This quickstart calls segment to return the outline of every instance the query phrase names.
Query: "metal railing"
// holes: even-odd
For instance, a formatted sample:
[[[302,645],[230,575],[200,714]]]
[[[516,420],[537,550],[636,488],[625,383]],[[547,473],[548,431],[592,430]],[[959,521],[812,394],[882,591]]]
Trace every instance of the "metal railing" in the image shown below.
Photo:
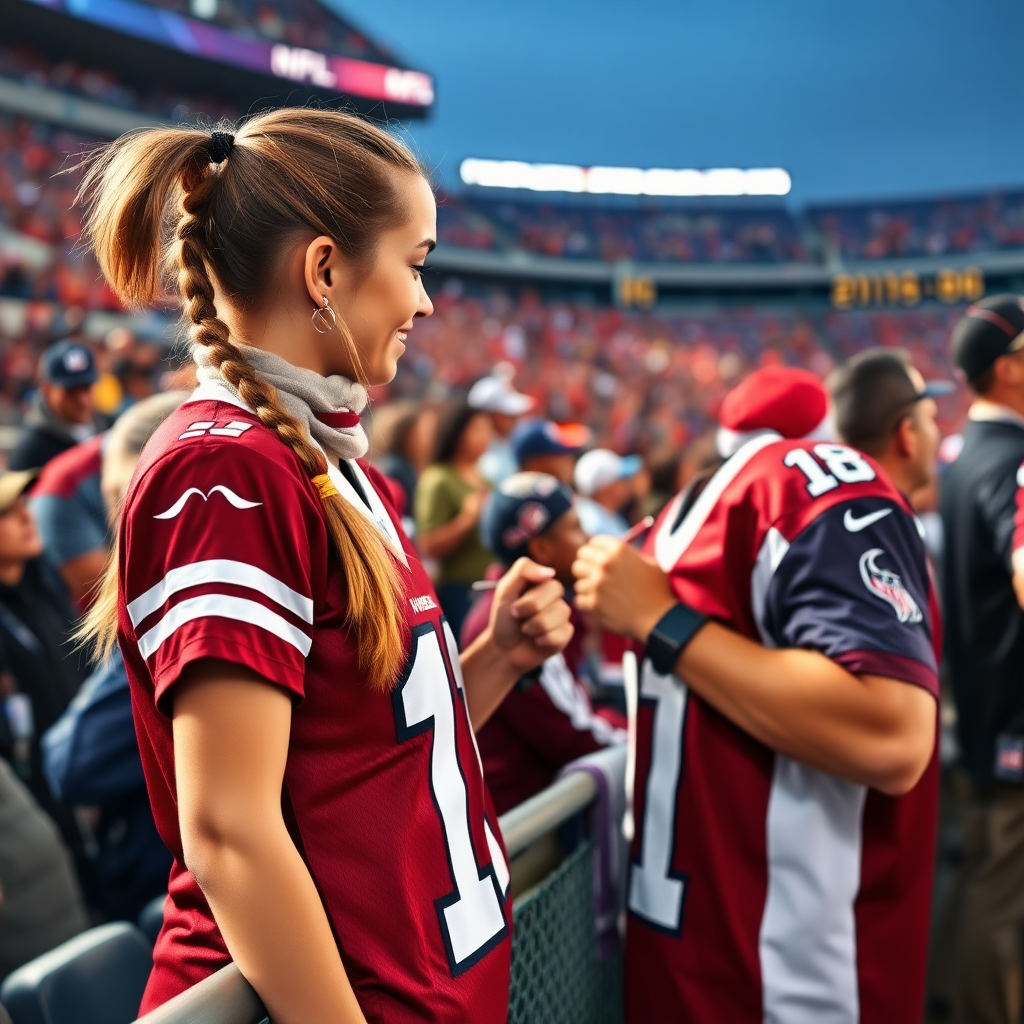
[[[233,962],[141,1019],[137,1024],[260,1024],[267,1020],[266,1012],[255,992]],[[514,859],[537,841],[558,828],[590,805],[596,797],[597,787],[593,777],[585,772],[572,772],[499,818],[509,857]],[[612,749],[595,756],[612,759],[624,757],[624,751]]]

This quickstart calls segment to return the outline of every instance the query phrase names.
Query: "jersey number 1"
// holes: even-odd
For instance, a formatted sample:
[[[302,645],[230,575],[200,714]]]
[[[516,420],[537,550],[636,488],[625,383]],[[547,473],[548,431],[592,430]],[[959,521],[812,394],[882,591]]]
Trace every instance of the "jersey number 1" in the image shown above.
[[[453,687],[437,630],[429,623],[414,628],[409,664],[403,679],[395,689],[393,698],[399,742],[404,742],[427,731],[433,730],[430,766],[430,788],[446,846],[453,888],[451,893],[435,902],[453,977],[462,974],[503,940],[508,931],[504,911],[504,891],[509,879],[503,855],[485,820],[485,830],[491,861],[485,869],[479,869],[470,829],[469,800],[464,770],[460,762],[457,741],[457,716],[465,716],[463,688],[457,678]],[[457,673],[458,660],[454,639],[445,623],[447,646]]]
[[[675,677],[658,674],[646,658],[643,663],[640,690],[640,704],[652,707],[654,716],[649,767],[644,790],[644,804],[639,861],[631,863],[628,886],[628,910],[654,928],[673,935],[681,934],[687,878],[671,870],[675,851],[677,795],[683,764],[683,741],[688,693],[687,687]]]

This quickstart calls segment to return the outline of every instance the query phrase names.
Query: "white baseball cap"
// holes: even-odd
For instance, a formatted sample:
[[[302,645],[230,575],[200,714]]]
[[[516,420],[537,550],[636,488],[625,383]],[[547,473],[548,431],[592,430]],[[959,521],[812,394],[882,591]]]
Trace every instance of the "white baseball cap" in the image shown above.
[[[634,477],[639,473],[643,465],[642,459],[638,455],[620,456],[612,450],[599,448],[590,451],[581,456],[575,465],[574,476],[575,487],[578,493],[586,497],[592,497],[597,492],[614,481]]]
[[[478,380],[470,389],[467,399],[469,405],[473,408],[481,411],[519,417],[530,411],[534,406],[534,398],[516,391],[510,380],[490,374]]]

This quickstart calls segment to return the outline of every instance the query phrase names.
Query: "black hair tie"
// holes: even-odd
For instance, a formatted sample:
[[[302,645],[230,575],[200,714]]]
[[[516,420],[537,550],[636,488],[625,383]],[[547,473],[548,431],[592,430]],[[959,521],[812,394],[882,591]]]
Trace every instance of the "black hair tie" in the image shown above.
[[[234,145],[234,137],[232,134],[223,132],[212,132],[207,149],[207,153],[211,163],[218,164],[227,159]]]

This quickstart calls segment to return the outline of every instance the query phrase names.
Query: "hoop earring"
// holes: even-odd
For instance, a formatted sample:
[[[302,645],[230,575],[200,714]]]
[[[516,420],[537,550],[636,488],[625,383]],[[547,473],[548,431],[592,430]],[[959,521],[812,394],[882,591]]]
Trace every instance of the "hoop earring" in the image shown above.
[[[317,308],[312,315],[311,320],[313,327],[317,332],[322,334],[333,330],[337,322],[336,312],[330,307],[328,298],[323,296],[323,308]]]

